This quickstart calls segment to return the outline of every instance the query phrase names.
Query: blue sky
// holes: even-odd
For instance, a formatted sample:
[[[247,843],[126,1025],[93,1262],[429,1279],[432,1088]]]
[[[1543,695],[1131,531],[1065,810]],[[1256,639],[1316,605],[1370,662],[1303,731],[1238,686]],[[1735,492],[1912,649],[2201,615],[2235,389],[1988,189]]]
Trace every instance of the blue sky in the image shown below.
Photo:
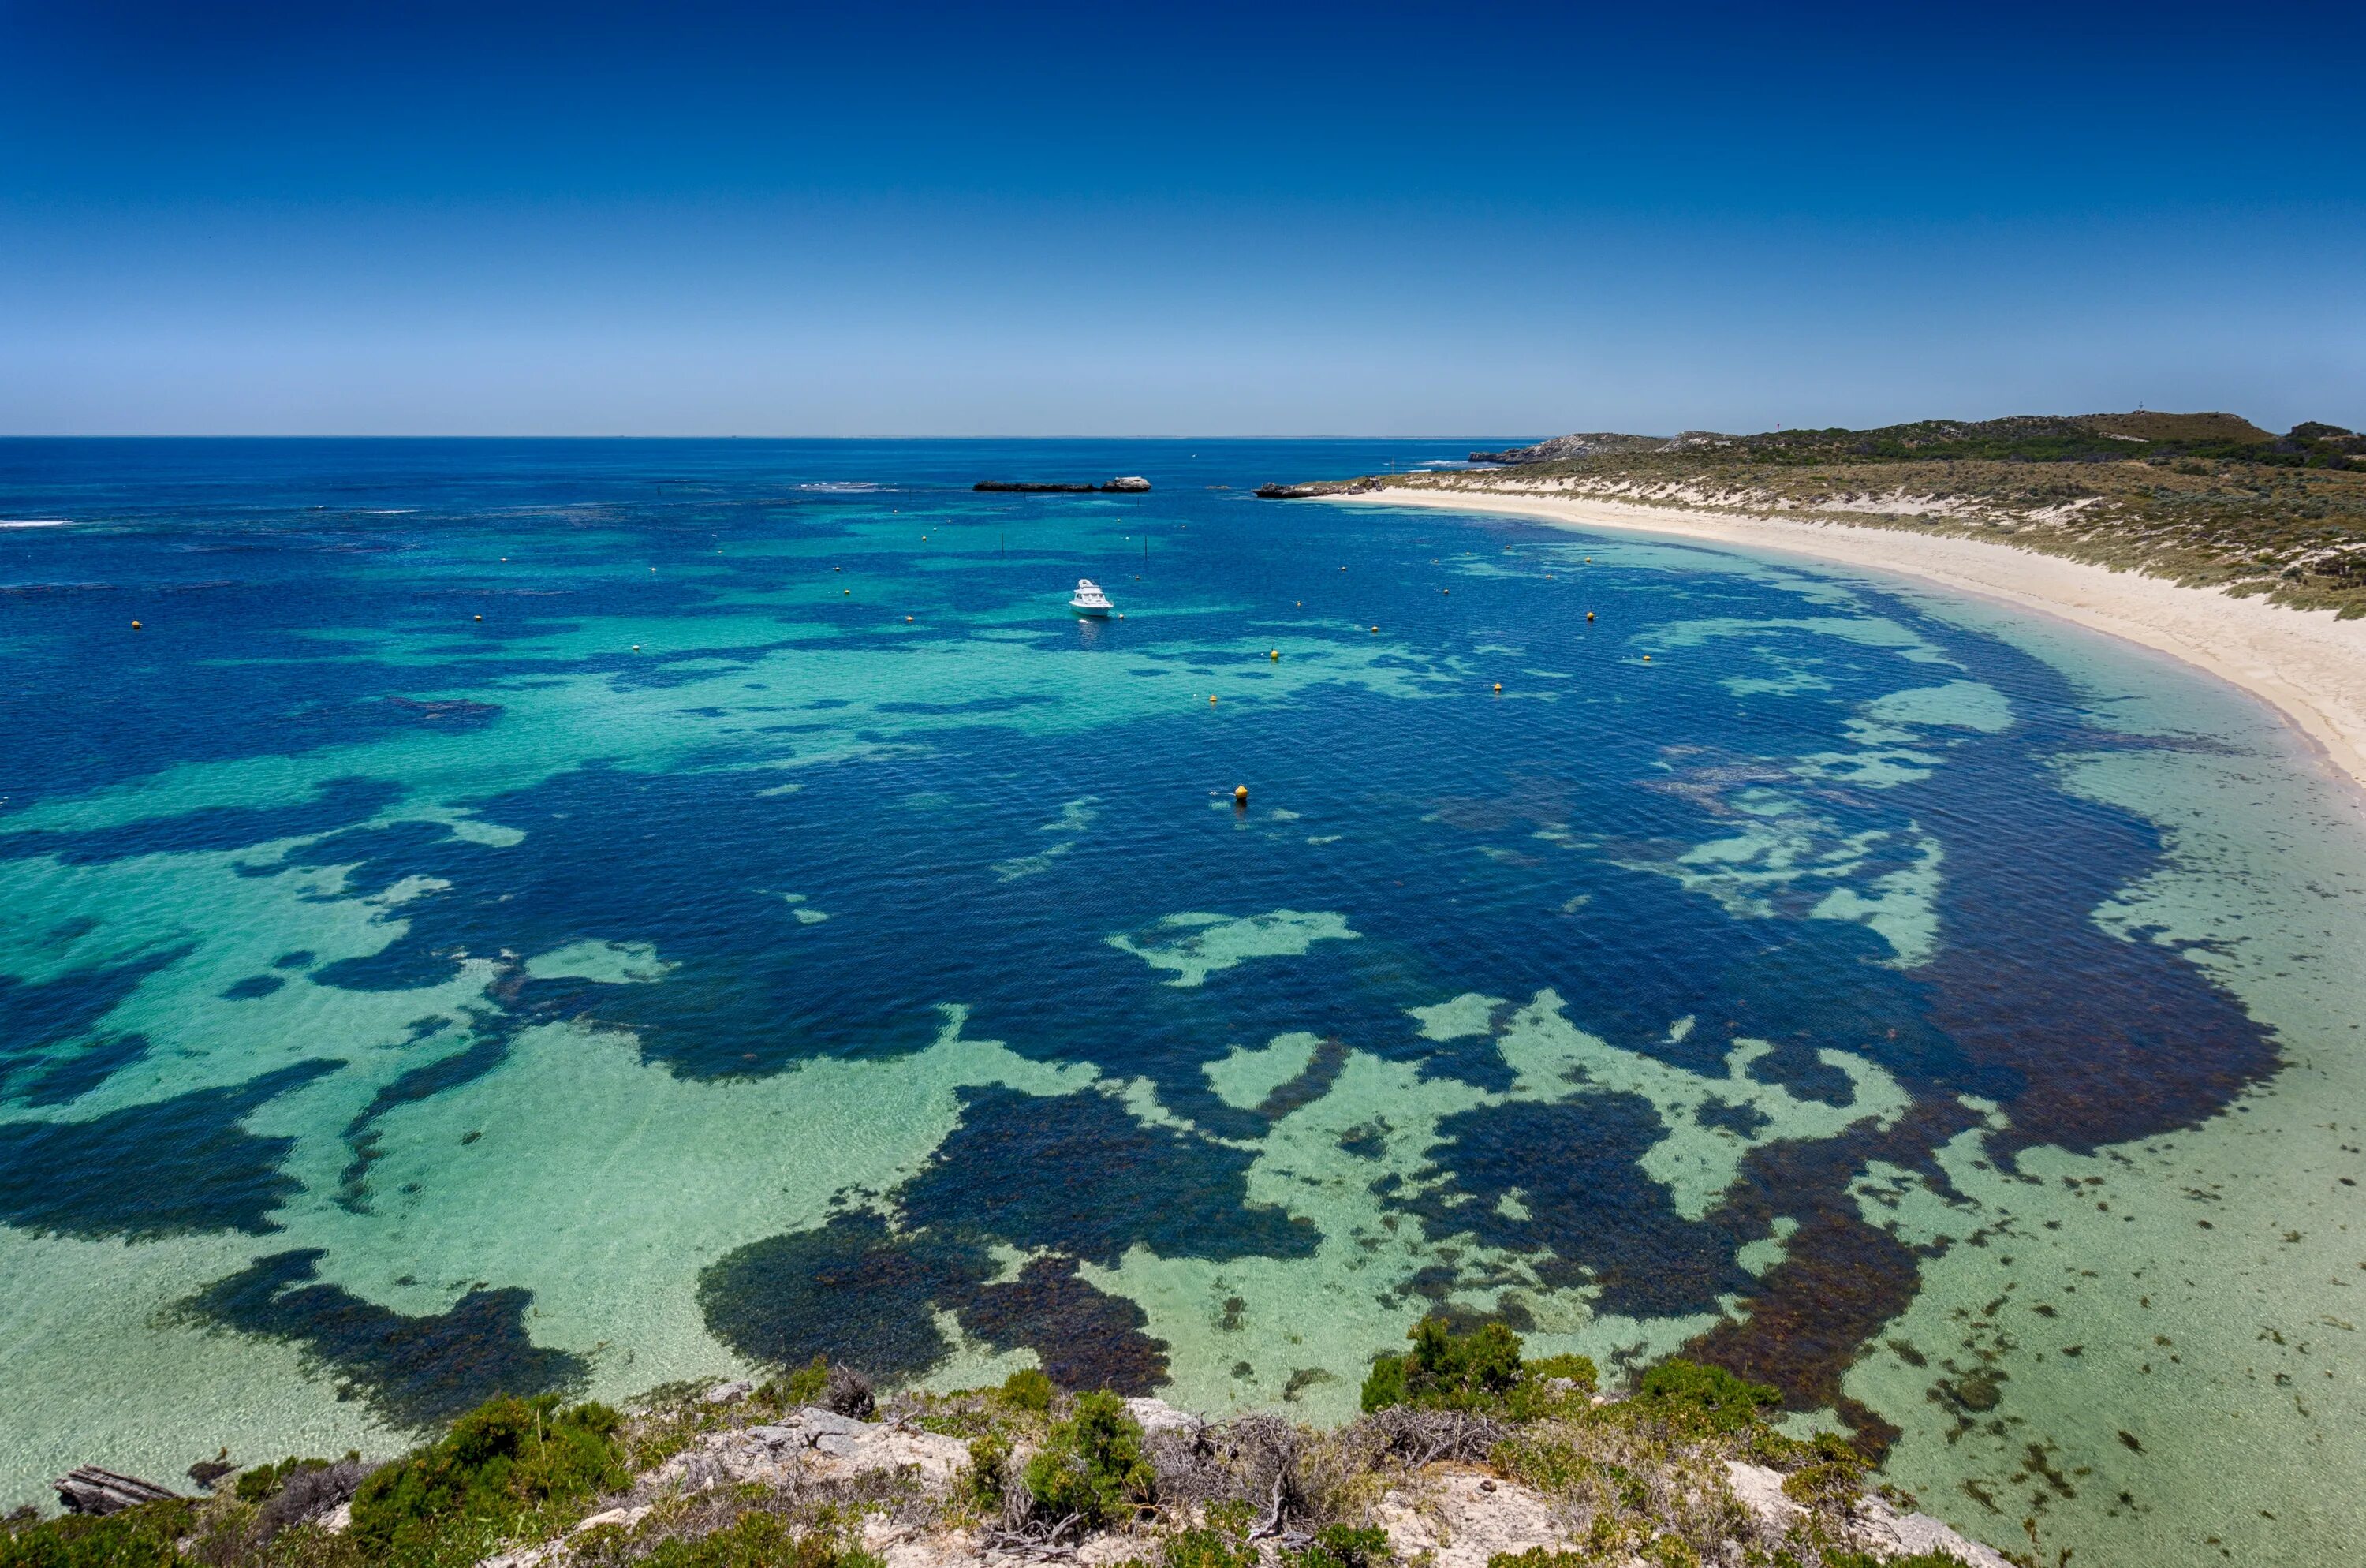
[[[2366,7],[1347,6],[846,6],[0,3],[0,432],[902,434],[1545,434],[1571,429],[1741,429],[2146,406],[2234,409],[2279,429],[2305,417],[2366,424]]]

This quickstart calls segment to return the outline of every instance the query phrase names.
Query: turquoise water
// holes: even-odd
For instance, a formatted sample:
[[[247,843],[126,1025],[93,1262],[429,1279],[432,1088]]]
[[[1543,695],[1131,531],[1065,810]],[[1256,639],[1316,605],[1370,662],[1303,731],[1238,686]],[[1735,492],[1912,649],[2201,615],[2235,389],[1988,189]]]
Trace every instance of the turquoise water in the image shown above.
[[[2112,1562],[2306,1554],[2359,1527],[2360,1406],[2357,995],[2366,853],[2352,803],[2259,707],[2185,671],[2080,635],[1843,573],[1503,520],[1254,502],[1256,482],[1449,457],[1468,443],[0,443],[0,563],[7,762],[0,795],[0,1464],[11,1501],[76,1461],[168,1477],[212,1452],[383,1450],[501,1388],[603,1394],[830,1354],[890,1379],[960,1386],[1027,1366],[1197,1406],[1348,1414],[1364,1362],[1425,1311],[1505,1315],[1542,1351],[1581,1349],[1616,1369],[1687,1347],[1782,1386],[1796,1412],[1886,1442],[1890,1475],[1967,1530]],[[970,480],[1140,472],[1149,496],[980,496]],[[1107,585],[1124,618],[1079,623],[1064,602],[1080,574]]]

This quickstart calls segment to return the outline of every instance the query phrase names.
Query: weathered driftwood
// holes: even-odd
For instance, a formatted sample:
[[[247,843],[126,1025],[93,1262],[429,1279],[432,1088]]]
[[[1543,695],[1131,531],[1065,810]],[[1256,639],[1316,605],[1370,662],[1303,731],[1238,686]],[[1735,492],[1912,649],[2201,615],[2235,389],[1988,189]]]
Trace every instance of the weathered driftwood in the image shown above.
[[[181,1495],[155,1483],[94,1466],[83,1466],[51,1483],[66,1510],[79,1514],[106,1515],[142,1504],[175,1498]]]

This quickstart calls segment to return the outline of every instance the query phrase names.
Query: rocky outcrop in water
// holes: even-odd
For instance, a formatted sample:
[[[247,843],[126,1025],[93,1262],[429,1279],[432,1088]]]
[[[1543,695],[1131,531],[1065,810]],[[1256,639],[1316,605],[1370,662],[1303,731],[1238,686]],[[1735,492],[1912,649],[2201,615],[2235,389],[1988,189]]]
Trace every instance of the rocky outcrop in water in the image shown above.
[[[1381,488],[1377,480],[1358,479],[1294,484],[1269,483],[1257,487],[1254,493],[1262,499],[1303,499],[1330,494],[1355,493],[1375,491]]]
[[[141,1505],[173,1499],[180,1495],[166,1487],[94,1466],[82,1466],[51,1483],[62,1504],[71,1514],[107,1515]]]
[[[1031,493],[1147,493],[1153,489],[1147,479],[1138,476],[1121,476],[1102,484],[983,480],[976,482],[973,488],[975,491]]]

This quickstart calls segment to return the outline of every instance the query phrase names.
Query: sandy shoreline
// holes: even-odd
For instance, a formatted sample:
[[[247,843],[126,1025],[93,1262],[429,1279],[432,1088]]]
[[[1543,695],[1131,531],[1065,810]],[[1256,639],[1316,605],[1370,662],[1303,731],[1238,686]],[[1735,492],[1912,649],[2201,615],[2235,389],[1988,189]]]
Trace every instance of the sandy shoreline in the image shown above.
[[[2366,789],[2366,618],[2338,621],[2331,612],[2297,610],[2093,565],[1981,540],[1834,523],[1694,512],[1583,498],[1507,495],[1496,491],[1391,491],[1323,496],[1327,501],[1508,513],[1572,527],[1639,532],[1791,554],[1911,578],[2054,615],[2178,658],[2248,691],[2278,709],[2317,747],[2338,772]]]

